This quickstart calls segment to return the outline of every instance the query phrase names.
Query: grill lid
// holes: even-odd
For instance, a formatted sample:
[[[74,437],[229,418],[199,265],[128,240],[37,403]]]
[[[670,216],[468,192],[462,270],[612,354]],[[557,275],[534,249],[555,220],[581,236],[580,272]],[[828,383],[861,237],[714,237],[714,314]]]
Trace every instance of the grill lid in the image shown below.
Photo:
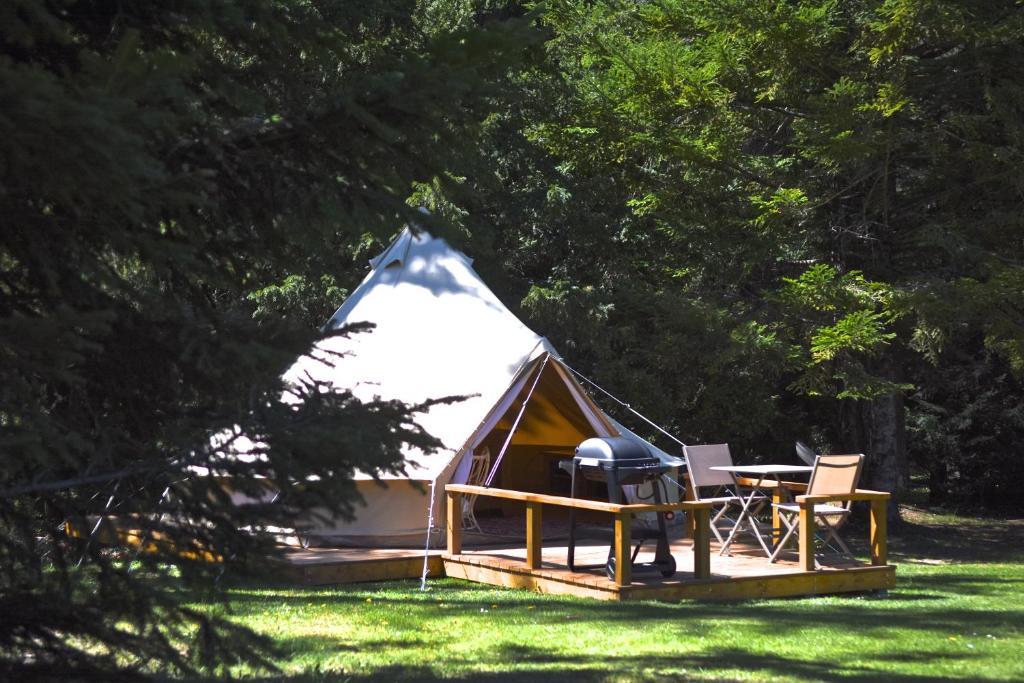
[[[603,468],[616,467],[645,467],[660,466],[661,462],[644,446],[624,437],[594,437],[581,442],[576,449],[574,459],[579,466],[598,466]]]

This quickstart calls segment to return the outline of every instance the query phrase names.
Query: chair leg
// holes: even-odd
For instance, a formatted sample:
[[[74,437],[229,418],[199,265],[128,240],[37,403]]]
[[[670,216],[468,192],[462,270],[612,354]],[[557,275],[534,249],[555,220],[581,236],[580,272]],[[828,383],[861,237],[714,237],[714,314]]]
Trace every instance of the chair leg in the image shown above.
[[[741,525],[737,524],[736,520],[729,518],[732,522],[732,526],[728,535],[723,544],[719,554],[722,556],[731,555],[731,544],[741,529]],[[726,503],[723,507],[722,515],[726,511],[731,503]],[[740,514],[743,514],[741,509]]]
[[[836,529],[828,520],[826,516],[818,516],[819,525],[827,534],[825,541],[827,544],[829,538],[833,539],[846,555],[852,557],[853,553],[848,546],[838,534]]]
[[[752,526],[760,544],[767,555],[770,555],[772,551],[765,542],[763,536],[760,531],[756,526],[756,521],[757,517],[768,505],[768,500],[759,500],[752,511],[749,518],[751,520]],[[774,529],[771,534],[774,535]]]
[[[463,529],[467,531],[474,531],[482,533],[482,530],[475,516],[475,509],[476,495],[471,497],[467,496],[463,503]]]
[[[847,545],[839,535],[835,531],[830,529],[830,534],[846,555],[852,557],[853,553]]]
[[[798,521],[796,517],[790,518],[784,514],[780,514],[780,520],[787,526],[787,531],[776,547],[769,560],[771,562],[775,562],[782,551],[785,545],[798,529]],[[825,539],[826,543],[828,538],[834,539],[846,555],[853,557],[852,552],[847,545],[836,532],[836,528],[829,522],[826,516],[817,515],[818,527],[826,533]],[[820,566],[816,559],[815,564],[816,567]]]
[[[770,555],[772,551],[765,542],[763,537],[758,528],[756,519],[751,515],[748,520],[752,532],[766,554],[766,555]]]
[[[785,514],[780,514],[780,520],[784,523],[787,528],[787,531],[776,547],[769,559],[770,563],[774,563],[784,548],[786,544],[796,531],[798,527],[798,524],[794,517],[792,522]]]
[[[848,557],[853,557],[853,552],[843,539],[834,530],[828,529],[828,536],[834,539],[836,543]]]
[[[727,509],[727,505],[724,505],[710,521],[710,527],[717,540],[720,545],[725,542],[717,526],[720,519],[724,516]]]
[[[754,536],[756,537],[766,554],[770,553],[770,549],[766,546],[762,536],[756,526],[755,516],[764,508],[764,501],[759,500],[752,503],[746,514],[747,521]],[[720,556],[731,555],[731,544],[737,534],[741,532],[742,525],[738,525],[735,520],[731,518],[726,518],[733,522],[733,523],[727,538],[723,543],[720,536],[718,541],[724,545],[720,551]],[[725,503],[719,514],[715,516],[715,521],[724,516],[730,505],[735,503]],[[744,514],[741,509],[740,514]]]

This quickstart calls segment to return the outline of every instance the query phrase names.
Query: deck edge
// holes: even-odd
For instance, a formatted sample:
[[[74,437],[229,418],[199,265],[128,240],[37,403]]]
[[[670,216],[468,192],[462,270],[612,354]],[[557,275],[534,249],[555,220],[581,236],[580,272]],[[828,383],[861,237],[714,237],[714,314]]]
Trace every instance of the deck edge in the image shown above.
[[[424,561],[422,556],[418,556],[395,558],[377,558],[354,561],[327,561],[315,564],[289,564],[285,562],[278,562],[277,572],[283,579],[304,585],[327,585],[420,578],[422,574]],[[428,577],[435,578],[444,576],[444,566],[441,555],[430,555],[427,562]]]
[[[485,556],[444,554],[443,559],[444,571],[447,576],[489,585],[528,590],[542,593],[563,594],[607,600],[660,600],[664,601],[697,600],[737,600],[826,595],[849,592],[863,592],[887,590],[896,585],[896,565],[852,567],[840,570],[826,570],[740,577],[715,576],[709,579],[687,580],[669,584],[651,585],[635,584],[619,588],[610,582],[602,586],[599,577],[586,581],[558,576],[550,571],[529,569],[520,562],[505,560],[488,561]]]

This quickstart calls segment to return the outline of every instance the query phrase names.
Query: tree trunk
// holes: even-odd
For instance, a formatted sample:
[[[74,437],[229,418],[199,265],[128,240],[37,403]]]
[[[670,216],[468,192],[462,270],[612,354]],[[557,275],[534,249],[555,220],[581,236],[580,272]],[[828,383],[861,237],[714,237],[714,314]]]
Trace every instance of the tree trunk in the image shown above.
[[[903,397],[896,393],[869,401],[846,401],[842,403],[842,442],[849,452],[861,452],[866,455],[865,468],[861,481],[861,487],[890,492],[892,496],[888,510],[889,521],[896,524],[899,520],[899,503],[906,488],[909,477],[909,466],[906,447],[905,410]]]

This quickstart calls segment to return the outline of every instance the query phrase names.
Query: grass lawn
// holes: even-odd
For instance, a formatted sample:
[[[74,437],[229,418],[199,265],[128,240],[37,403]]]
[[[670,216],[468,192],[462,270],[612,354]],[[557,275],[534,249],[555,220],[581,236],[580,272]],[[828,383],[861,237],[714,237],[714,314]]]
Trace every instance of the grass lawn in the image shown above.
[[[496,589],[453,580],[435,580],[426,593],[411,581],[316,589],[279,586],[232,588],[230,608],[238,619],[281,644],[280,674],[291,681],[369,681],[463,679],[510,682],[709,680],[873,681],[1024,680],[1024,521],[958,519],[908,510],[909,523],[891,539],[892,561],[899,565],[897,588],[884,597],[866,595],[728,603],[611,603]]]

